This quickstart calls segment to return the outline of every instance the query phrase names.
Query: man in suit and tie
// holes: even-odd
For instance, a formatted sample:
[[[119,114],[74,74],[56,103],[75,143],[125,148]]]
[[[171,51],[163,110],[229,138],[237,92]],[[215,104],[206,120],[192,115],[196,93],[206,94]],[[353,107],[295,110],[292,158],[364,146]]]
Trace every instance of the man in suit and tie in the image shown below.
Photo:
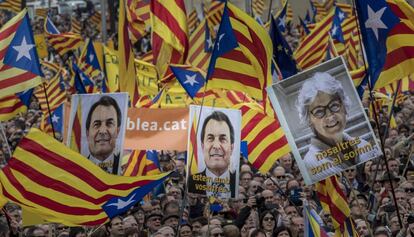
[[[190,175],[188,187],[189,192],[212,196],[210,195],[226,198],[235,197],[236,172],[229,169],[231,162],[231,158],[234,148],[234,129],[227,115],[220,111],[215,111],[205,119],[202,127],[200,139],[206,169],[202,172]]]
[[[92,161],[108,173],[114,174],[118,174],[120,162],[120,156],[119,151],[116,151],[116,141],[120,130],[122,113],[115,99],[109,96],[102,96],[99,100],[92,105],[88,113],[86,121],[86,132],[89,150],[90,153],[87,158]]]

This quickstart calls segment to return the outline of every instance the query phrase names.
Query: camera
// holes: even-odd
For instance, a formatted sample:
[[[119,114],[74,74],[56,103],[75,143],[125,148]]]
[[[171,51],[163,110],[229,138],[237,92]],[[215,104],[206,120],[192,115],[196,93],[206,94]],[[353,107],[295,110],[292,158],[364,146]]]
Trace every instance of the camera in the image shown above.
[[[304,191],[300,188],[294,188],[289,191],[289,199],[294,205],[299,206],[303,205],[303,203],[301,199],[301,193]]]
[[[393,204],[389,204],[385,206],[384,209],[385,212],[391,213],[395,211],[396,211],[396,209],[394,205]]]
[[[409,216],[407,218],[407,223],[409,224],[413,224],[414,222],[414,214],[413,213],[409,214]]]

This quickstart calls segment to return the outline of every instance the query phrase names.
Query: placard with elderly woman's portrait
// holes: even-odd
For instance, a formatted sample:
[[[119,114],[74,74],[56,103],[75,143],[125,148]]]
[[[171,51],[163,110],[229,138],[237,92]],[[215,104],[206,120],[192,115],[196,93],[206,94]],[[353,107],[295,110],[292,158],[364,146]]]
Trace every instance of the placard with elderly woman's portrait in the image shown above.
[[[268,93],[287,138],[306,184],[311,184],[324,179],[354,166],[380,156],[381,152],[369,122],[342,57],[338,57],[320,65],[277,83],[268,88]]]

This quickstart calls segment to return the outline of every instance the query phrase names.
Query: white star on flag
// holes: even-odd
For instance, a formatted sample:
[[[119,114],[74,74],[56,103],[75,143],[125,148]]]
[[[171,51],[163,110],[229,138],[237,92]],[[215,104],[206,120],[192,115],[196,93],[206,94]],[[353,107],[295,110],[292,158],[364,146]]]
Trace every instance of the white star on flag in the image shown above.
[[[220,47],[220,43],[225,34],[226,33],[222,33],[219,37],[217,45],[217,50],[221,50],[218,48]]]
[[[58,123],[60,118],[59,116],[56,116],[56,114],[53,114],[52,119],[52,123]]]
[[[378,40],[378,29],[385,29],[389,28],[381,21],[382,14],[383,16],[385,9],[386,11],[386,7],[384,7],[376,12],[374,12],[372,8],[368,5],[368,9],[367,7],[368,13],[368,18],[365,23],[365,27],[367,28],[371,28],[375,35],[377,40]]]
[[[12,46],[14,50],[16,50],[18,53],[17,57],[16,62],[20,60],[22,57],[26,57],[27,59],[31,60],[30,51],[36,45],[32,44],[27,44],[25,37],[23,37],[21,45],[17,46]]]
[[[94,56],[95,55],[91,54],[89,56],[89,60],[91,63],[94,59]]]
[[[113,203],[107,205],[109,206],[114,206],[119,210],[124,208],[134,202],[135,200],[134,201],[135,194],[134,194],[126,201],[124,201],[120,199],[118,199],[116,203]]]
[[[210,35],[207,40],[205,41],[207,41],[207,45],[208,49],[211,49],[213,47],[213,43]]]
[[[334,24],[333,29],[332,27],[331,34],[332,36],[336,35],[338,29],[337,25]]]
[[[284,28],[285,28],[285,18],[286,16],[283,17],[278,19],[280,19],[280,20],[278,25]]]
[[[187,80],[183,83],[186,84],[191,84],[189,85],[194,86],[194,84],[198,84],[199,83],[196,79],[196,76],[198,75],[195,74],[191,76],[189,75],[185,75],[186,79]]]
[[[339,12],[338,16],[341,21],[345,18],[345,14],[343,12]]]

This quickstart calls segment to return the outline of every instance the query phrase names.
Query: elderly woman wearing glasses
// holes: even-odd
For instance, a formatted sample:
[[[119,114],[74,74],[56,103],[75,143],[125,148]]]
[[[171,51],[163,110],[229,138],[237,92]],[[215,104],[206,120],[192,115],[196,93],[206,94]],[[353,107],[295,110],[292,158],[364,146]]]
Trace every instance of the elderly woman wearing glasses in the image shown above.
[[[297,106],[301,122],[309,125],[312,130],[314,135],[311,139],[309,149],[304,159],[305,165],[313,180],[319,180],[359,163],[373,157],[370,153],[375,150],[371,144],[358,137],[356,139],[343,132],[346,126],[346,117],[350,108],[350,100],[345,94],[342,86],[340,82],[327,73],[316,73],[313,77],[305,81],[298,95]]]

